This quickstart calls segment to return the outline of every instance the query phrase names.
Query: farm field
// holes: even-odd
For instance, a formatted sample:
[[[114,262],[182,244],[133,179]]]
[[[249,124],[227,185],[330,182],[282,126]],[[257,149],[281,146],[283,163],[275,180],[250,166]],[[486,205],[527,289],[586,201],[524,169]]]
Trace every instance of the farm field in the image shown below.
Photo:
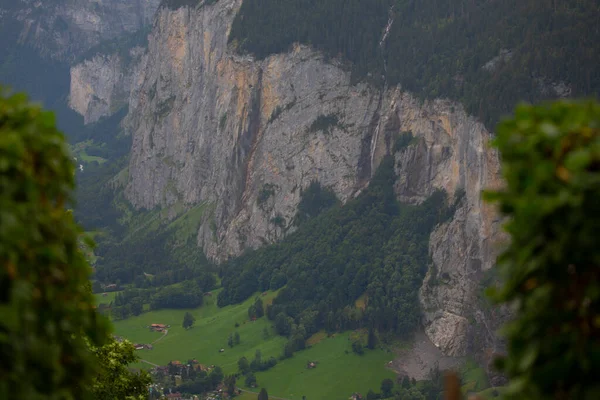
[[[140,358],[155,364],[164,365],[173,360],[185,361],[196,358],[200,363],[209,365],[213,364],[221,366],[225,373],[237,372],[237,360],[243,356],[253,358],[256,350],[260,350],[264,358],[280,355],[286,339],[275,335],[270,328],[270,323],[265,317],[253,322],[248,321],[247,309],[255,301],[251,299],[241,304],[220,308],[215,305],[217,292],[213,292],[214,296],[205,298],[205,306],[192,310],[161,310],[148,312],[136,317],[114,322],[115,334],[137,343],[151,343],[162,337],[162,339],[154,344],[153,350],[138,351]],[[153,323],[157,323],[171,325],[166,336],[161,333],[151,332],[147,327]],[[196,319],[194,326],[188,330],[182,328],[183,317],[186,311],[190,311]],[[227,346],[228,335],[237,331],[240,335],[241,343],[231,348]],[[263,328],[269,329],[269,339],[263,339]],[[274,294],[269,294],[264,301],[271,299]],[[234,327],[237,321],[239,328]],[[225,351],[220,353],[222,347]]]
[[[322,340],[309,349],[297,353],[291,358],[279,362],[276,367],[270,370],[256,374],[259,387],[266,387],[271,395],[294,400],[301,400],[303,395],[312,400],[323,399],[346,399],[354,392],[359,392],[365,395],[371,389],[378,393],[382,379],[395,378],[395,373],[386,368],[386,363],[393,359],[394,355],[378,349],[374,350],[365,350],[365,354],[360,356],[353,353],[351,347],[350,334],[346,332]],[[306,369],[308,361],[317,363],[316,368]]]
[[[136,343],[153,343],[153,350],[138,350],[140,358],[153,364],[164,365],[173,360],[186,361],[193,358],[206,365],[220,365],[226,374],[237,372],[237,360],[245,355],[249,360],[254,358],[256,350],[260,350],[264,359],[274,356],[278,358],[287,339],[276,335],[271,327],[271,322],[265,316],[253,322],[248,320],[247,309],[254,302],[253,298],[241,304],[219,308],[215,305],[217,290],[212,297],[206,297],[204,306],[191,310],[161,310],[148,312],[136,317],[114,322],[115,333]],[[382,379],[394,377],[394,373],[386,368],[386,364],[394,355],[381,350],[366,351],[362,357],[351,352],[350,333],[342,333],[329,338],[322,334],[317,334],[318,340],[314,340],[311,348],[298,352],[290,359],[282,360],[271,370],[257,373],[258,388],[244,388],[242,377],[238,381],[238,386],[251,391],[259,391],[261,386],[267,388],[269,395],[294,400],[301,400],[303,395],[312,400],[324,400],[347,399],[354,390],[365,394],[371,388],[378,392]],[[181,327],[185,311],[190,311],[196,319],[194,326],[187,331]],[[161,333],[152,332],[147,328],[152,322],[171,325],[166,336]],[[228,335],[237,331],[240,335],[241,343],[231,348],[227,346]],[[150,364],[139,362],[131,366],[135,368],[152,368]],[[307,361],[317,361],[317,368],[306,369]],[[276,293],[269,293],[262,299],[267,304]],[[256,398],[255,394],[245,393],[242,398]],[[264,338],[265,327],[270,334]],[[225,351],[220,353],[222,347]]]

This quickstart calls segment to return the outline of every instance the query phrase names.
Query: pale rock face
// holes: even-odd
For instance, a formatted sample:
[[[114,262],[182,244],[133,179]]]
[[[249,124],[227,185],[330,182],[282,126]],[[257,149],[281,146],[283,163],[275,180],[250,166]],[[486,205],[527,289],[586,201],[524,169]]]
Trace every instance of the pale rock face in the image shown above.
[[[478,306],[479,281],[494,262],[500,222],[493,208],[481,201],[481,190],[500,186],[498,153],[489,149],[490,133],[458,104],[443,100],[422,103],[397,86],[380,90],[365,84],[351,85],[349,72],[306,47],[296,46],[292,51],[259,61],[236,55],[227,46],[227,35],[242,0],[220,0],[214,4],[194,9],[158,10],[148,49],[133,69],[128,114],[123,125],[133,140],[126,196],[136,208],[169,207],[176,204],[190,207],[203,202],[213,204],[198,232],[198,243],[209,257],[218,260],[281,239],[287,230],[272,221],[278,215],[288,226],[296,211],[301,191],[314,179],[331,188],[343,202],[362,191],[383,157],[391,151],[396,134],[410,130],[418,139],[394,156],[398,178],[394,189],[401,202],[420,203],[436,189],[443,189],[451,196],[464,190],[464,196],[453,219],[434,230],[430,243],[432,263],[420,293],[425,333],[445,354],[457,356],[495,346],[495,338],[488,314]],[[337,123],[325,132],[312,129],[315,119],[336,115]],[[84,100],[92,97],[82,90]]]
[[[279,213],[289,222],[295,211],[301,190],[317,178],[325,185],[334,187],[343,200],[351,195],[356,187],[356,160],[360,157],[362,133],[370,121],[377,94],[367,86],[350,88],[348,75],[337,67],[324,63],[319,56],[302,47],[287,55],[272,57],[260,63],[227,53],[227,34],[239,2],[221,1],[214,6],[203,7],[200,11],[187,10],[161,11],[157,17],[156,28],[150,36],[148,56],[133,89],[130,114],[125,123],[133,135],[133,146],[127,194],[134,205],[147,208],[179,202],[190,204],[206,201],[217,204],[213,218],[217,228],[216,236],[208,228],[209,220],[201,230],[199,240],[209,255],[216,258],[238,253],[245,247],[256,247],[282,237],[282,229],[269,221]],[[320,114],[340,114],[340,126],[329,132],[307,132],[309,126]],[[257,197],[265,184],[274,185],[275,195],[259,207]]]
[[[82,53],[104,40],[115,38],[125,33],[135,32],[151,22],[161,0],[10,0],[12,4],[4,6],[0,5],[0,16],[7,19],[11,18],[20,21],[22,25],[20,36],[20,41],[37,48],[41,54],[57,59],[66,60],[72,60]]]
[[[93,123],[103,117],[110,116],[128,104],[135,67],[141,60],[145,50],[139,46],[129,50],[129,60],[123,60],[119,54],[99,54],[72,67],[69,104],[71,108],[83,116],[85,124]]]
[[[427,102],[421,106],[407,95],[397,95],[399,100],[392,100],[395,124],[402,131],[411,131],[420,139],[395,155],[397,179],[395,190],[400,201],[414,203],[422,202],[437,189],[444,189],[451,197],[458,190],[464,191],[464,197],[452,220],[436,228],[430,238],[430,251],[433,263],[425,279],[420,295],[421,304],[423,308],[425,329],[432,342],[447,355],[465,356],[473,340],[469,319],[476,319],[482,314],[477,296],[480,290],[479,283],[485,271],[493,267],[502,237],[500,230],[500,220],[493,207],[483,202],[481,196],[482,190],[498,188],[501,184],[498,154],[489,147],[490,135],[483,125],[467,115],[461,106],[442,100]],[[495,335],[486,342],[486,346],[495,346]]]

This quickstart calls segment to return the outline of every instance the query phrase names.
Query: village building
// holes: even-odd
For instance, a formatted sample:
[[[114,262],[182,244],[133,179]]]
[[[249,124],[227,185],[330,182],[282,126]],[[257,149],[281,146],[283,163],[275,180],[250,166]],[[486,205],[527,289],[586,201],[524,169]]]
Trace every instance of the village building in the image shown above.
[[[167,375],[168,373],[168,366],[156,366],[152,371],[153,374],[162,375]]]
[[[159,324],[155,323],[150,325],[150,329],[157,332],[163,332],[168,328],[171,326],[164,324]]]

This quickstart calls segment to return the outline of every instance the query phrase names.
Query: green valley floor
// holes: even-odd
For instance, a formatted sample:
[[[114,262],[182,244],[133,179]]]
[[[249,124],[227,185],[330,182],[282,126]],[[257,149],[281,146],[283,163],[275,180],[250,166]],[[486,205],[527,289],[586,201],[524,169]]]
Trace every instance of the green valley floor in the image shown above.
[[[153,344],[153,350],[139,350],[138,354],[143,361],[132,366],[139,368],[152,368],[152,364],[163,365],[175,360],[184,362],[190,359],[196,359],[201,363],[207,365],[215,364],[221,366],[226,374],[237,372],[237,360],[245,355],[251,361],[257,350],[261,351],[263,359],[281,356],[286,339],[275,334],[268,319],[264,317],[254,321],[249,321],[247,311],[253,299],[241,304],[219,308],[215,305],[217,292],[213,292],[213,297],[206,297],[205,306],[192,310],[162,310],[149,312],[114,323],[116,334],[136,343]],[[291,359],[282,360],[271,370],[256,373],[259,388],[264,386],[272,396],[293,400],[301,400],[303,396],[311,400],[325,400],[346,399],[354,392],[367,393],[370,388],[378,392],[382,379],[395,377],[395,373],[386,366],[394,357],[394,353],[382,349],[368,350],[361,356],[354,354],[351,349],[350,333],[346,332],[328,337],[323,334],[316,334],[310,348],[296,353]],[[186,331],[182,326],[183,317],[186,311],[190,311],[196,319],[194,326]],[[171,325],[166,334],[151,331],[147,327],[153,323]],[[237,331],[241,337],[240,344],[228,347],[228,336]],[[275,294],[270,293],[262,298],[267,304]],[[241,388],[252,391],[258,390],[244,387],[241,378],[237,383]],[[316,362],[316,367],[312,369],[307,368],[307,362]],[[257,395],[244,394],[250,399]]]

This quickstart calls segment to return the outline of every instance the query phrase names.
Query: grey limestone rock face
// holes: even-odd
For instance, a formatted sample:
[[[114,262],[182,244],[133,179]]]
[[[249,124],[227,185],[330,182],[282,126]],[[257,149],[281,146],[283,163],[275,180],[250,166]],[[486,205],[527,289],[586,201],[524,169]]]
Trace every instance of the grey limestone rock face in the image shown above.
[[[84,52],[102,41],[114,38],[128,32],[134,32],[151,22],[161,0],[11,0],[10,5],[0,6],[0,14],[1,18],[18,20],[22,27],[20,34],[20,41],[38,49],[42,55],[57,59],[71,61]]]
[[[69,106],[83,116],[85,124],[96,122],[101,118],[112,115],[128,104],[135,67],[140,61],[146,50],[138,46],[129,50],[128,60],[124,60],[120,54],[99,54],[72,67],[70,71],[71,78],[69,102]]]
[[[333,188],[343,201],[357,191],[357,164],[365,150],[368,155],[371,143],[364,140],[377,104],[378,93],[367,85],[351,86],[348,74],[339,67],[323,62],[322,57],[306,48],[298,47],[288,54],[271,57],[261,62],[229,53],[227,49],[227,33],[240,1],[224,1],[198,9],[160,10],[150,40],[145,66],[134,80],[130,113],[124,124],[134,136],[127,196],[135,206],[148,208],[171,205],[180,202],[188,205],[206,201],[216,205],[211,219],[200,230],[199,241],[209,256],[219,259],[281,238],[294,213],[302,190],[314,179]],[[319,116],[335,116],[338,122],[324,130],[309,129]],[[273,193],[262,203],[257,199],[265,187]],[[272,224],[275,217],[283,218],[284,223]],[[217,227],[214,233],[208,226]]]
[[[487,340],[473,344],[475,336],[491,332],[478,332],[473,325],[485,314],[482,310],[480,282],[487,271],[492,268],[504,237],[500,229],[501,222],[494,207],[482,201],[481,192],[485,189],[498,188],[501,184],[498,154],[489,145],[491,136],[482,124],[466,114],[461,106],[444,100],[426,102],[421,106],[407,94],[398,95],[395,105],[397,125],[400,131],[411,131],[416,137],[413,143],[395,154],[397,179],[395,190],[400,201],[419,204],[437,189],[443,189],[451,196],[463,196],[452,220],[436,228],[430,238],[430,251],[432,262],[420,292],[420,298],[424,316],[423,321],[426,333],[435,345],[447,355],[464,356],[467,352],[496,346],[496,337],[494,331]]]
[[[445,190],[452,198],[464,192],[455,216],[432,233],[430,244],[432,263],[420,293],[424,328],[431,341],[446,354],[458,356],[496,346],[490,315],[478,303],[480,280],[493,265],[501,235],[496,210],[482,202],[481,190],[500,186],[498,154],[489,148],[490,133],[458,104],[443,100],[421,102],[399,87],[379,89],[364,83],[352,84],[348,70],[307,47],[298,46],[286,53],[259,60],[237,55],[226,44],[230,26],[242,0],[220,0],[212,5],[174,10],[159,9],[149,41],[148,49],[132,69],[128,113],[123,125],[133,140],[126,196],[137,208],[211,205],[198,231],[198,244],[211,259],[219,260],[278,240],[293,229],[290,225],[303,190],[313,179],[332,189],[343,202],[362,191],[383,157],[393,152],[395,138],[400,132],[411,131],[416,139],[393,155],[398,178],[394,188],[400,202],[420,203],[437,189]],[[94,74],[102,75],[104,67],[99,66]]]

